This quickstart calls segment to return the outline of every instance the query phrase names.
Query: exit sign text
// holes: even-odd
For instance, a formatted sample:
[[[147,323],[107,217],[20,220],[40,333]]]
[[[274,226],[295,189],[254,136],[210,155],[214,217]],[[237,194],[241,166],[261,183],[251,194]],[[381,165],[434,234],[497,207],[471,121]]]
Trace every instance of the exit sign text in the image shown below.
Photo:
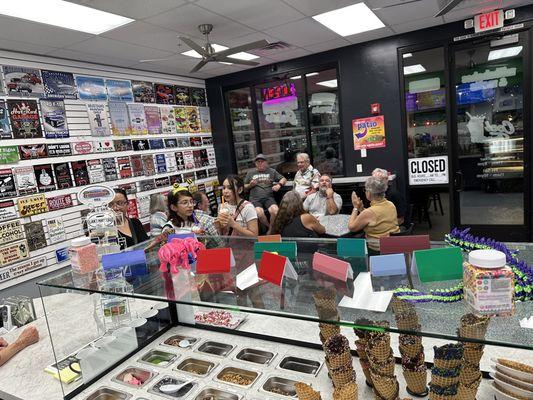
[[[474,18],[474,28],[476,33],[481,32],[487,31],[503,27],[504,21],[504,14],[503,10],[496,10],[487,13],[476,15]]]

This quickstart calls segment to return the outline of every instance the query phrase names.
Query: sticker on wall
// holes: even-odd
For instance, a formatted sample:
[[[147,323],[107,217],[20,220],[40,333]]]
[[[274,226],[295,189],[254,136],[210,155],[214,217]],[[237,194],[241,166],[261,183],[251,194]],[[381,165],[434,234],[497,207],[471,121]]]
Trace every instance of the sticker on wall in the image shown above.
[[[10,268],[3,269],[0,273],[0,282],[4,282],[35,271],[43,268],[47,266],[47,261],[46,256],[37,258],[33,258],[30,260],[8,267]]]
[[[43,119],[43,127],[46,138],[50,139],[61,138],[65,138],[69,137],[69,133],[67,125],[66,116],[65,105],[63,100],[49,99],[40,99],[41,112]]]
[[[56,188],[54,177],[51,164],[43,164],[34,166],[34,171],[37,181],[38,188],[39,192],[45,192],[55,190]]]
[[[19,154],[18,147],[16,146],[0,146],[0,164],[10,164],[17,163],[19,160]]]
[[[126,103],[120,102],[109,102],[108,104],[110,117],[111,121],[111,127],[112,135],[119,136],[126,136],[131,134],[131,126]]]
[[[56,255],[56,261],[59,263],[66,261],[69,259],[69,255],[68,248],[64,247],[66,248],[56,249],[55,253]]]
[[[43,226],[42,221],[37,221],[24,224],[24,228],[28,245],[30,251],[38,250],[47,246],[46,237]]]
[[[87,168],[89,176],[90,183],[93,184],[104,182],[105,182],[105,178],[103,166],[101,160],[97,159],[92,159],[94,160],[87,160]]]
[[[22,260],[29,256],[29,251],[27,242],[23,239],[22,241],[11,243],[4,246],[0,247],[0,266],[4,266],[9,265]]]
[[[17,215],[13,200],[3,200],[5,201],[0,201],[0,221],[5,221],[17,218]]]
[[[76,75],[75,78],[79,98],[82,100],[99,101],[107,101],[107,95],[104,81],[102,78],[86,76],[80,76]]]
[[[109,101],[115,101],[134,102],[131,83],[129,80],[125,80],[105,79],[106,87]]]
[[[17,194],[14,177],[11,169],[0,169],[0,198],[6,198],[13,197],[17,196]]]
[[[34,196],[22,198],[20,198],[17,200],[20,217],[25,217],[39,214],[44,213],[49,211],[46,198],[44,194]]]
[[[448,156],[437,156],[435,157],[428,157],[409,159],[408,162],[409,185],[413,186],[418,185],[423,185],[446,184],[449,182],[448,171]]]
[[[48,232],[50,243],[52,244],[64,241],[66,240],[66,235],[63,220],[61,216],[56,218],[45,220],[48,228]]]
[[[161,134],[161,119],[160,114],[159,107],[155,106],[144,106],[145,113],[148,132],[150,134]]]
[[[131,81],[133,94],[135,102],[142,103],[155,103],[154,87],[153,83],[145,81],[136,81]]]
[[[17,139],[38,138],[42,137],[42,133],[37,103],[35,100],[7,100],[9,114],[13,136],[13,138]]]
[[[72,149],[70,143],[59,143],[55,144],[49,144],[47,145],[48,155],[50,157],[58,157],[71,156],[72,154]]]
[[[42,78],[43,80],[45,97],[59,99],[77,99],[77,90],[73,75],[72,73],[57,71],[41,70]]]
[[[4,65],[3,67],[4,73],[4,77],[6,88],[6,94],[14,96],[39,97],[44,97],[44,90],[40,70],[32,68]]]
[[[35,144],[33,145],[19,145],[19,151],[21,160],[26,160],[43,158],[47,158],[47,150],[45,144]]]
[[[11,139],[12,135],[10,126],[9,121],[9,111],[8,113],[6,102],[2,100],[0,100],[0,139]]]
[[[127,107],[130,121],[131,129],[131,135],[144,135],[148,134],[148,130],[145,111],[144,105],[140,104],[128,104]]]
[[[24,230],[19,220],[10,221],[5,223],[0,224],[0,245],[23,239],[24,239]]]
[[[70,207],[74,206],[73,205],[73,203],[72,198],[70,194],[67,194],[58,196],[51,197],[46,199],[49,211],[54,211]]]
[[[88,103],[86,104],[91,133],[91,135],[99,137],[104,136],[110,136],[111,134],[108,121],[107,105],[104,103]]]
[[[352,120],[352,125],[354,144],[354,150],[368,149],[381,148],[386,146],[386,137],[385,132],[384,115]]]

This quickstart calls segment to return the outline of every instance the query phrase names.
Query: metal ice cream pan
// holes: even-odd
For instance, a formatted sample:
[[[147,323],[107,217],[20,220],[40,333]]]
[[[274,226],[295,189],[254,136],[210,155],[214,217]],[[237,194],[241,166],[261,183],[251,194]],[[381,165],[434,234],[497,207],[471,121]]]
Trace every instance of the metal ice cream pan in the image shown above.
[[[264,365],[269,365],[272,360],[276,354],[272,352],[251,348],[244,348],[236,355],[235,359],[242,361],[250,362],[252,363]]]
[[[261,391],[270,395],[275,394],[279,396],[292,398],[296,398],[297,396],[295,387],[296,381],[275,376],[271,377],[265,381],[260,390]]]
[[[218,389],[212,388],[204,388],[195,398],[195,400],[238,400],[240,399],[240,396],[236,394],[223,391]]]
[[[225,367],[219,372],[215,378],[215,380],[221,383],[232,385],[241,388],[250,388],[254,384],[261,374],[260,372],[233,367]],[[246,385],[236,383],[222,379],[225,374],[231,374],[229,373],[237,374],[241,376],[250,380],[250,383]]]
[[[279,365],[279,368],[283,369],[297,372],[311,375],[316,376],[320,370],[322,363],[318,361],[301,358],[290,356],[283,358]]]
[[[126,400],[132,397],[130,394],[110,388],[106,387],[100,387],[94,392],[89,395],[85,400]]]
[[[150,393],[155,394],[172,400],[177,399],[181,399],[187,396],[192,390],[196,386],[196,382],[190,380],[189,383],[177,391],[173,393],[166,393],[162,392],[159,388],[164,385],[180,385],[187,382],[189,380],[180,379],[169,376],[164,376],[154,385],[147,391]]]
[[[162,343],[161,344],[166,346],[170,346],[174,348],[178,348],[189,349],[193,347],[197,344],[198,344],[200,339],[198,338],[182,335],[173,335],[168,338]],[[177,344],[185,340],[186,340],[191,344],[187,347],[183,347]]]
[[[138,362],[158,367],[162,367],[162,368],[166,367],[175,361],[179,356],[175,354],[159,350],[151,350],[148,352],[138,360]]]
[[[127,386],[131,388],[141,388],[158,373],[152,371],[140,368],[134,367],[128,367],[122,371],[111,380],[114,382],[119,383]],[[124,381],[124,378],[127,373],[131,374],[142,383],[139,385],[134,385]]]
[[[213,341],[207,341],[198,347],[196,351],[199,352],[206,353],[212,355],[218,356],[225,357],[233,350],[234,346],[229,344],[222,343]]]
[[[215,363],[205,360],[198,359],[192,358],[187,358],[180,363],[176,368],[177,370],[191,374],[197,376],[202,376],[202,377],[206,376],[216,367]]]

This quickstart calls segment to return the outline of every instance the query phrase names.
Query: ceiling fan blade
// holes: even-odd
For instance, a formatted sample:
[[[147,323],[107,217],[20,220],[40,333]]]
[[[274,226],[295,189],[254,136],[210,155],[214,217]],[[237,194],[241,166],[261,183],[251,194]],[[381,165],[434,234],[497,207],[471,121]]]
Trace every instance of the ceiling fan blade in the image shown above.
[[[263,39],[255,42],[253,42],[239,46],[234,47],[214,54],[215,57],[224,57],[241,52],[245,52],[249,50],[257,49],[262,48],[270,44],[269,43],[268,41]]]
[[[434,17],[434,18],[445,15],[446,14],[458,5],[458,4],[462,2],[464,0],[450,0]]]
[[[207,64],[207,61],[205,60],[203,60],[196,64],[190,72],[191,73],[197,72],[199,70],[205,65]]]
[[[173,56],[171,57],[166,58],[152,59],[147,59],[139,60],[139,63],[151,62],[160,61],[164,61],[173,59],[177,56]]]
[[[204,57],[208,57],[209,55],[205,50],[205,49],[189,38],[182,36],[178,36],[180,40],[184,42],[186,44],[192,49],[199,53],[200,55]]]
[[[255,66],[259,65],[259,63],[254,61],[242,60],[233,58],[225,57],[221,58],[217,57],[215,57],[215,61],[236,64],[251,66]]]

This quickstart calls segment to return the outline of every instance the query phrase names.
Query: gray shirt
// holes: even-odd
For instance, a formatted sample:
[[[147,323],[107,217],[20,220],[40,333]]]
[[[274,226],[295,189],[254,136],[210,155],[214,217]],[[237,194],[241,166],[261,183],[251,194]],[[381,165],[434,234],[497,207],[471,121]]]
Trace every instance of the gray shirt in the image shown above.
[[[317,218],[319,218],[327,214],[327,209],[326,205],[327,201],[327,197],[320,194],[320,192],[316,192],[307,196],[303,204],[304,209]],[[333,199],[337,207],[337,214],[339,213],[342,206],[342,200],[341,196],[336,193],[333,194]]]
[[[254,187],[250,189],[249,201],[260,201],[264,199],[273,198],[273,192],[272,187],[274,182],[279,182],[283,177],[280,173],[275,170],[271,168],[267,168],[264,172],[260,172],[256,169],[248,172],[244,180],[244,184],[249,184],[252,180],[256,179],[257,183]]]

